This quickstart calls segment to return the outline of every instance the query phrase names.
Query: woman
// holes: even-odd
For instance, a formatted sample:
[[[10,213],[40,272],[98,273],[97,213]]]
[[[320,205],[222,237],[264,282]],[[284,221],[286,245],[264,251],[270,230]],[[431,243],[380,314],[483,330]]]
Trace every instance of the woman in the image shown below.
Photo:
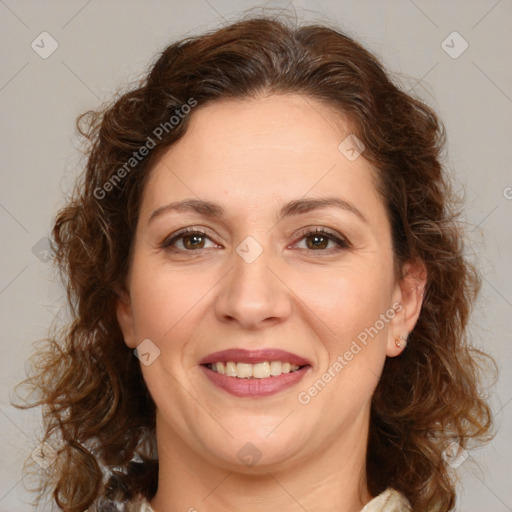
[[[138,86],[98,112],[83,114],[78,127],[90,142],[87,169],[67,205],[57,216],[53,232],[57,262],[67,282],[73,323],[51,336],[31,382],[42,393],[36,405],[45,405],[46,445],[58,454],[42,484],[64,511],[116,510],[115,501],[127,510],[163,512],[184,510],[449,511],[456,503],[452,470],[463,460],[470,441],[484,441],[492,425],[489,408],[480,395],[478,353],[467,345],[466,327],[479,279],[463,256],[462,234],[452,207],[454,199],[439,159],[444,142],[444,130],[433,111],[395,86],[374,56],[339,31],[323,26],[294,27],[269,18],[253,18],[168,46]]]

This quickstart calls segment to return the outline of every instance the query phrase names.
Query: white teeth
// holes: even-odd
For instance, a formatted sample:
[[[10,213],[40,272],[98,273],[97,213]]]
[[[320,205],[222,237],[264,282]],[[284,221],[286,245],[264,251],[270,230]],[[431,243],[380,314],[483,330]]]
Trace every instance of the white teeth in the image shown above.
[[[247,378],[252,377],[252,364],[250,364],[238,362],[237,365],[237,377],[242,378]]]
[[[235,377],[237,376],[237,367],[236,363],[232,362],[227,362],[226,364],[225,371],[226,376]]]
[[[296,371],[300,368],[299,366],[288,362],[275,361],[255,363],[254,364],[229,361],[227,362],[217,362],[211,364],[211,369],[221,374],[224,374],[230,377],[245,378],[249,379],[254,378],[260,379],[267,378],[271,376],[278,376],[284,373],[288,373]]]
[[[277,376],[281,374],[282,372],[282,363],[279,361],[272,361],[270,364],[270,372],[272,376]]]
[[[270,369],[270,363],[268,362],[261,362],[263,363],[259,363],[252,365],[252,376],[255,378],[265,378],[270,377],[271,374]]]

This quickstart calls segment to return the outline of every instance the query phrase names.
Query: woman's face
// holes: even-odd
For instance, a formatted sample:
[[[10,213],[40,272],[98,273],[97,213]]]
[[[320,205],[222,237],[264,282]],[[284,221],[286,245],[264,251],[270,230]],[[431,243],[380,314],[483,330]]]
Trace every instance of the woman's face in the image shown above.
[[[231,469],[254,471],[259,468],[282,467],[310,460],[318,453],[345,445],[365,449],[370,401],[386,357],[400,354],[394,339],[411,331],[419,309],[418,302],[395,277],[390,226],[383,201],[376,190],[374,172],[350,137],[350,126],[323,103],[299,95],[269,96],[255,100],[217,102],[194,110],[187,133],[159,159],[144,190],[124,300],[118,303],[118,316],[127,345],[138,349],[144,379],[156,404],[159,443],[167,444],[169,450]],[[180,208],[170,206],[187,200]]]

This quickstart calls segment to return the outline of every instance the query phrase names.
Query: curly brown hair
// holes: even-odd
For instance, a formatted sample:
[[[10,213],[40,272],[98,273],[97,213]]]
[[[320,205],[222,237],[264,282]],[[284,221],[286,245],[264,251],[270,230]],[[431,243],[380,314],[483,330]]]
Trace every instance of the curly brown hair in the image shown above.
[[[467,330],[469,315],[479,287],[478,274],[464,256],[463,233],[454,205],[458,204],[440,160],[446,134],[433,109],[402,91],[374,56],[348,36],[326,25],[296,26],[270,17],[252,17],[200,36],[186,38],[167,47],[138,84],[98,110],[80,115],[77,130],[87,141],[87,164],[66,206],[57,214],[52,233],[56,264],[66,284],[72,322],[54,330],[34,357],[35,367],[27,383],[40,394],[25,407],[43,405],[46,440],[56,448],[58,457],[45,474],[40,494],[51,492],[59,507],[68,512],[108,509],[109,499],[127,502],[141,495],[149,499],[156,493],[158,461],[155,451],[155,406],[142,378],[139,361],[125,344],[114,309],[129,268],[134,231],[145,182],[160,155],[184,135],[192,115],[179,115],[195,102],[200,106],[219,100],[252,98],[260,94],[298,94],[321,101],[350,120],[357,136],[365,144],[365,157],[377,169],[378,185],[391,221],[396,268],[415,258],[424,262],[428,278],[422,311],[402,357],[387,359],[372,402],[367,457],[368,490],[375,496],[389,486],[403,492],[415,511],[451,511],[455,502],[455,480],[442,452],[454,440],[462,447],[489,439],[492,424],[489,406],[481,392],[484,354],[469,345]],[[173,115],[180,118],[177,124],[169,122]]]

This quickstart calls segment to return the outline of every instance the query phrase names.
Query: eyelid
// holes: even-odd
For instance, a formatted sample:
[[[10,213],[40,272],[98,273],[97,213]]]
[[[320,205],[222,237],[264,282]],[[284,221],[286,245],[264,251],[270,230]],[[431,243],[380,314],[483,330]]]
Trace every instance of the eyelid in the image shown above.
[[[214,237],[207,228],[190,226],[185,228],[180,229],[175,232],[171,233],[169,236],[165,237],[163,241],[158,244],[158,248],[166,248],[171,247],[171,244],[182,237],[186,235],[199,234],[206,237],[218,245],[217,242],[214,242]],[[192,250],[187,252],[193,252]]]
[[[332,229],[321,226],[307,226],[300,229],[298,233],[294,236],[298,237],[294,244],[301,240],[308,235],[311,236],[317,233],[326,237],[338,244],[337,249],[347,249],[352,247],[352,245],[348,238],[342,234]],[[321,250],[317,251],[311,250],[311,252],[328,253],[334,250],[333,249],[329,250]]]
[[[337,244],[336,248],[328,250],[305,250],[309,252],[315,252],[329,254],[338,250],[351,248],[353,246],[346,237],[340,233],[329,228],[321,226],[307,226],[300,229],[294,236],[295,240],[289,247],[294,245],[307,236],[311,236],[317,233],[326,237]],[[220,245],[215,241],[215,237],[211,235],[208,229],[203,227],[198,227],[190,226],[178,230],[165,238],[162,242],[158,244],[159,248],[170,248],[174,242],[186,235],[197,234],[204,236],[217,245]],[[196,252],[194,251],[183,251],[184,252]],[[178,252],[183,250],[177,249]]]

